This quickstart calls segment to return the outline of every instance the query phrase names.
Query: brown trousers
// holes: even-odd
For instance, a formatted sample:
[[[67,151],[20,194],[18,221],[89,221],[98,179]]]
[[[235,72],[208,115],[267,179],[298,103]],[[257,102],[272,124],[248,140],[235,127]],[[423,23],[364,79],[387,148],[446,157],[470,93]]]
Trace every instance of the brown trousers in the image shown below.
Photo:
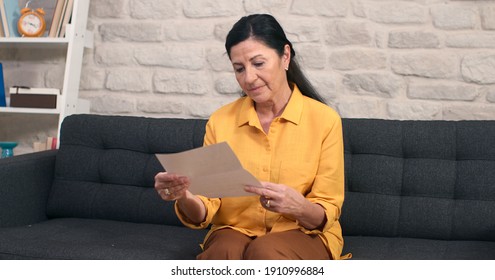
[[[292,230],[283,232],[271,233],[259,237],[253,238],[247,236],[237,231],[228,228],[215,231],[210,236],[206,242],[202,253],[197,256],[197,260],[325,260],[332,259],[323,243],[319,237],[315,235],[308,235],[298,230]]]

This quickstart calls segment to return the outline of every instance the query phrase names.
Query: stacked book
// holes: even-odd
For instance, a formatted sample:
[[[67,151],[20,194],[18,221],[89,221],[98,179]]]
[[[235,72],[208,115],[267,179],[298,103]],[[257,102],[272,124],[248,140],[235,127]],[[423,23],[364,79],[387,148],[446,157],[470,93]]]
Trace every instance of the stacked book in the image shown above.
[[[52,150],[57,149],[57,143],[58,139],[56,137],[52,137],[48,136],[45,142],[38,142],[38,141],[33,143],[33,150],[34,152],[38,152],[48,150]]]
[[[33,9],[42,8],[45,13],[46,29],[44,35],[41,37],[64,37],[67,24],[70,22],[71,17],[74,4],[74,0],[47,0],[39,1],[19,0],[0,0],[0,37],[21,37],[17,29],[17,22],[21,15],[20,10],[25,7],[29,1],[28,8]]]
[[[60,89],[52,88],[34,88],[19,86],[15,86],[9,88],[10,98],[10,106],[13,107],[36,108],[46,108],[53,109],[57,108],[57,98],[60,94]]]

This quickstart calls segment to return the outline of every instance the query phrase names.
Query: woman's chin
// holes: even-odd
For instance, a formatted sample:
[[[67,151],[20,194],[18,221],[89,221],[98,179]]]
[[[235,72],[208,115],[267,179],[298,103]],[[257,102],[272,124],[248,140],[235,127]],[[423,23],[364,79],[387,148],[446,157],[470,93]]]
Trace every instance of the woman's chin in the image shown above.
[[[269,99],[269,95],[266,91],[265,89],[260,88],[255,90],[249,91],[247,91],[246,94],[257,103],[260,102],[266,101]]]

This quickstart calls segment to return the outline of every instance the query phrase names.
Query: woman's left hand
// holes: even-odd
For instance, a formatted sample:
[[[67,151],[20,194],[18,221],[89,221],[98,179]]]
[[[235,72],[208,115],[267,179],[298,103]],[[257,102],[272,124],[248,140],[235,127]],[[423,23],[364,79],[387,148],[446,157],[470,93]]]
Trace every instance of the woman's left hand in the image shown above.
[[[260,202],[266,210],[277,212],[289,218],[297,220],[301,226],[302,226],[309,230],[320,228],[321,230],[326,222],[326,216],[323,207],[306,199],[303,195],[292,188],[282,184],[278,184],[267,182],[262,182],[262,187],[246,186],[245,191],[259,195],[260,195]]]
[[[282,184],[278,184],[267,182],[262,182],[262,187],[246,186],[244,191],[260,195],[260,203],[268,210],[295,217],[299,216],[303,213],[303,209],[309,202],[303,195],[292,188]]]

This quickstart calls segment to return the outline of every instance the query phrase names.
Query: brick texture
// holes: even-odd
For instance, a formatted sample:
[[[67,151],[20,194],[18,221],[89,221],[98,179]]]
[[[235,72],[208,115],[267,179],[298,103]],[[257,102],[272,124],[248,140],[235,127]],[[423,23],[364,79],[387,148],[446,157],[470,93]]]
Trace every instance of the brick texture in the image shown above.
[[[495,1],[474,1],[430,0],[426,1],[358,0],[169,0],[92,0],[87,27],[94,32],[95,47],[85,52],[80,89],[80,96],[91,101],[93,113],[137,115],[156,117],[183,117],[206,118],[218,107],[238,98],[240,91],[224,48],[224,39],[232,24],[243,15],[254,13],[271,13],[280,21],[297,52],[297,57],[311,80],[329,104],[344,117],[399,119],[433,119],[438,120],[495,119]],[[26,70],[10,58],[30,55],[19,51],[0,50],[0,57],[3,61],[5,75],[16,81],[19,74],[30,75],[33,83],[62,86],[61,70],[57,65],[60,61],[38,61],[53,66],[49,72],[38,73],[36,66]]]

